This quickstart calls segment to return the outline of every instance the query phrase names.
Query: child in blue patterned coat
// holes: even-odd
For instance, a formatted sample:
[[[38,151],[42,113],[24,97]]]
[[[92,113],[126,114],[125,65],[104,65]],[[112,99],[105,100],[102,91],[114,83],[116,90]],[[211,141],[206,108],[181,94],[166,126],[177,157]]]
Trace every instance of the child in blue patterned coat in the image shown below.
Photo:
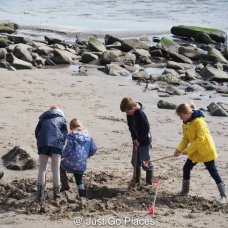
[[[75,178],[76,183],[78,188],[80,198],[81,197],[85,197],[85,188],[83,182],[83,175],[86,169],[87,165],[87,159],[95,154],[97,149],[96,145],[93,140],[90,134],[83,126],[81,122],[77,119],[72,119],[70,123],[70,128],[71,132],[67,135],[67,142],[62,154],[61,166],[60,171],[61,182],[62,186],[61,191],[69,190],[70,189],[66,172],[73,173]]]

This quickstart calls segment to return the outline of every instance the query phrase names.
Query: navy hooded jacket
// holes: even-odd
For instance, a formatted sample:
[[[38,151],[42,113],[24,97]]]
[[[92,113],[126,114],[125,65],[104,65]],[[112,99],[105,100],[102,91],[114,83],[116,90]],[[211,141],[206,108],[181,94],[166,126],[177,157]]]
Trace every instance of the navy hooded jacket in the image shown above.
[[[58,109],[52,109],[54,110],[49,110],[45,112],[39,117],[39,121],[37,126],[35,130],[35,136],[37,140],[37,147],[39,148],[45,146],[49,146],[58,148],[63,149],[65,142],[67,134],[67,128],[66,121],[64,115],[62,111]]]
[[[140,147],[146,146],[151,144],[152,140],[151,134],[150,131],[150,126],[146,115],[142,109],[142,105],[140,103],[141,108],[136,110],[135,113],[131,116],[127,115],[127,123],[131,134],[132,140],[138,140],[140,144]]]

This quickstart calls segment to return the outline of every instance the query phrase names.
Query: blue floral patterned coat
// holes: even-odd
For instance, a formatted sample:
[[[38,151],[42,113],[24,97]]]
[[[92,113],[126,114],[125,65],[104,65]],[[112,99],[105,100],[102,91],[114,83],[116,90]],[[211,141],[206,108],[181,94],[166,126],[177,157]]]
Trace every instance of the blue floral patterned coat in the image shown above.
[[[86,170],[87,164],[87,159],[95,154],[97,149],[96,145],[93,140],[90,134],[87,130],[83,130],[79,131],[76,131],[72,132],[67,135],[67,142],[62,154],[61,168],[68,172],[83,172]]]

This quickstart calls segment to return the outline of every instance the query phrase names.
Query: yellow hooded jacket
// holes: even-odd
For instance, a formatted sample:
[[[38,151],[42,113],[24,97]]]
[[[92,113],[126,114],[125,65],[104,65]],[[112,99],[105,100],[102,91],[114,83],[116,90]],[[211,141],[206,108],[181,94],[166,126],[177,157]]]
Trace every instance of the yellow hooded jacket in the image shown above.
[[[215,160],[218,156],[214,142],[204,118],[202,117],[198,117],[189,122],[188,122],[182,126],[183,133],[183,137],[180,143],[176,149],[181,152],[186,151],[188,155],[188,157],[193,163],[200,162],[207,162],[213,160]]]

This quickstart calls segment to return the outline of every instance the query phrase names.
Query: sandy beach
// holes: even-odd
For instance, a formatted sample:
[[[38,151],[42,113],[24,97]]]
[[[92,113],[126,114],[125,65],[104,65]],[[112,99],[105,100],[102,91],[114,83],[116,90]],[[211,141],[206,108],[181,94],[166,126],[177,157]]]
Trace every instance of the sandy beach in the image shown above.
[[[0,68],[0,102],[1,106],[0,121],[0,157],[17,145],[27,149],[34,159],[38,159],[34,131],[40,114],[48,109],[51,104],[58,104],[62,106],[68,122],[75,117],[81,119],[93,136],[98,146],[97,154],[89,160],[85,176],[86,184],[92,188],[89,199],[76,199],[77,192],[75,183],[71,181],[71,191],[63,195],[63,202],[55,203],[50,197],[44,205],[46,213],[40,213],[40,205],[34,202],[36,183],[37,169],[22,171],[14,171],[6,169],[1,161],[0,168],[5,174],[0,181],[1,195],[7,199],[0,209],[0,223],[3,228],[47,227],[76,227],[78,219],[82,227],[140,227],[210,227],[227,227],[228,221],[228,204],[222,206],[219,202],[219,191],[203,164],[198,164],[192,173],[190,196],[182,198],[175,195],[181,190],[182,170],[186,157],[171,158],[154,163],[155,169],[155,180],[160,180],[161,185],[158,191],[155,215],[148,215],[148,207],[155,194],[155,185],[150,189],[139,188],[128,191],[127,186],[133,172],[130,162],[131,156],[131,140],[124,114],[119,111],[119,104],[123,96],[129,96],[144,104],[146,113],[150,122],[153,139],[153,159],[173,155],[175,147],[181,138],[181,122],[173,110],[157,109],[157,102],[161,99],[156,91],[150,91],[144,92],[144,87],[132,82],[129,78],[108,76],[101,73],[94,75],[92,68],[87,76],[73,76],[69,68],[25,70],[12,72]],[[205,111],[206,118],[217,147],[219,155],[217,162],[218,169],[228,187],[228,140],[228,117],[214,117]],[[202,92],[199,97],[192,93],[181,96],[172,96],[164,99],[176,104],[194,101],[197,107],[205,109],[211,102],[227,101],[225,97],[212,92]],[[19,183],[32,188],[22,197],[18,199],[10,197],[10,193]],[[51,192],[51,173],[49,164],[48,168],[47,185]],[[145,178],[145,171],[142,175],[142,185]],[[101,197],[102,192],[105,197]]]

